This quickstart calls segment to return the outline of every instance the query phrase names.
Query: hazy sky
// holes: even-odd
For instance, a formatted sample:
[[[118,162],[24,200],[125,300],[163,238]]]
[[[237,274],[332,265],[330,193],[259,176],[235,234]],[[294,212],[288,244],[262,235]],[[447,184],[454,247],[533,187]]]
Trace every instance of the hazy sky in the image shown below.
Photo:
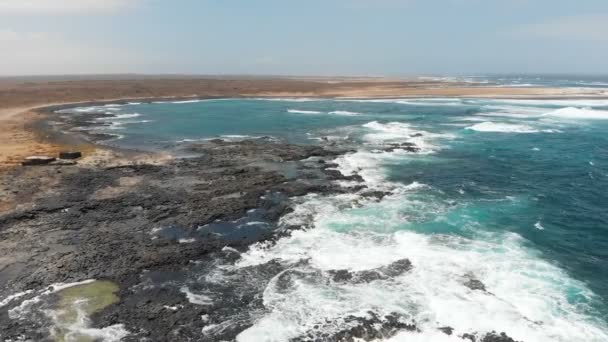
[[[608,0],[0,0],[0,75],[33,74],[104,73],[292,74],[313,75],[374,75],[504,73],[608,73]]]

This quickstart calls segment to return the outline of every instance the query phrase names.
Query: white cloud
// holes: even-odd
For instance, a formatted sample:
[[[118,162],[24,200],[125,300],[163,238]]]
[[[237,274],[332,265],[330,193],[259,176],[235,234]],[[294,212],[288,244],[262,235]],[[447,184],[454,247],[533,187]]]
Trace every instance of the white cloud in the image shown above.
[[[513,29],[507,32],[507,35],[520,38],[525,37],[559,40],[580,41],[591,41],[604,42],[608,41],[608,15],[603,15],[583,15],[557,18],[542,22],[527,25]]]
[[[8,29],[0,29],[0,67],[0,75],[28,75],[51,74],[100,73],[116,73],[129,72],[145,66],[144,59],[140,54],[127,50],[104,46],[93,46],[89,44],[70,41],[58,34],[43,32],[19,32]]]
[[[130,7],[136,4],[139,0],[0,0],[0,14],[52,14],[71,13],[94,12],[110,12]]]

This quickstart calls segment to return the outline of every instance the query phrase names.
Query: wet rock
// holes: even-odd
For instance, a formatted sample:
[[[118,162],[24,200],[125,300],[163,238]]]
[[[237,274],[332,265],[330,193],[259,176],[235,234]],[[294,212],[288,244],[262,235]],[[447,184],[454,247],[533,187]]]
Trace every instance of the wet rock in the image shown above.
[[[289,198],[313,192],[323,194],[346,190],[330,182],[334,178],[321,170],[329,164],[308,163],[308,171],[315,169],[307,180],[290,179],[275,171],[249,165],[262,161],[281,165],[286,161],[298,161],[315,156],[334,157],[343,152],[314,147],[265,142],[220,142],[196,144],[195,149],[202,156],[172,161],[163,165],[127,165],[104,168],[60,168],[64,171],[59,175],[54,168],[22,168],[20,172],[36,172],[36,177],[28,174],[14,191],[31,193],[41,179],[49,179],[50,190],[47,195],[34,198],[34,205],[0,214],[0,249],[15,259],[14,267],[0,268],[0,299],[24,289],[39,289],[54,283],[65,283],[90,279],[108,279],[119,285],[121,302],[92,316],[92,324],[98,328],[123,322],[134,335],[126,339],[136,341],[145,336],[177,336],[175,340],[230,340],[253,323],[247,320],[208,339],[201,338],[200,333],[207,324],[218,324],[231,315],[264,310],[260,295],[269,280],[285,268],[273,262],[248,271],[265,280],[252,285],[247,274],[229,275],[237,280],[230,287],[213,289],[221,294],[209,323],[205,323],[199,318],[209,309],[186,302],[183,293],[173,290],[162,292],[158,289],[138,290],[142,275],[155,272],[162,273],[183,270],[203,262],[212,264],[218,260],[216,255],[227,248],[244,251],[254,242],[270,241],[283,232],[275,230],[278,219],[291,209]],[[43,322],[13,321],[0,312],[0,330],[3,338],[16,338],[20,335],[33,340],[45,340],[49,336],[39,336]],[[253,209],[262,209],[256,220],[267,224],[264,229],[238,239],[229,238],[231,230],[244,230],[231,223],[248,216]],[[188,243],[180,243],[180,237],[162,236],[158,230],[165,227],[175,227],[180,229]],[[199,228],[210,224],[226,228],[226,234],[199,235]],[[319,272],[319,281],[327,281],[327,277]],[[391,267],[381,271],[391,275]],[[289,280],[286,276],[285,285],[288,290]],[[233,257],[223,257],[233,263]],[[164,306],[180,309],[167,310]]]
[[[391,143],[382,148],[382,151],[389,152],[393,152],[396,150],[403,150],[409,152],[415,153],[420,151],[420,149],[416,144],[408,142],[404,142],[400,143]]]
[[[391,192],[381,191],[367,191],[362,193],[361,192],[361,196],[369,198],[375,198],[378,200],[380,200],[389,195],[391,195]]]
[[[441,327],[437,329],[439,330],[446,334],[447,335],[452,335],[452,334],[454,330],[452,327]]]
[[[382,280],[397,277],[410,270],[411,270],[412,266],[411,262],[407,259],[402,259],[392,263],[389,265],[380,267],[376,269],[360,271],[337,270],[327,271],[333,281],[340,283],[366,283],[377,280]]]
[[[484,336],[481,340],[481,342],[520,342],[513,339],[507,335],[503,332],[499,334],[498,335],[495,331]]]
[[[472,342],[520,342],[522,341],[517,341],[513,339],[507,335],[503,332],[499,334],[495,332],[491,332],[478,339],[474,334],[464,334],[460,337],[464,340],[468,340]]]
[[[327,175],[333,180],[343,180],[348,181],[363,182],[364,180],[360,175],[356,174],[350,175],[346,175],[342,174],[339,170],[331,169],[326,169],[328,168],[322,170]]]
[[[465,282],[462,284],[472,290],[476,290],[484,292],[488,292],[486,288],[484,283],[477,279],[474,275],[470,274],[466,274],[468,275],[465,275]]]
[[[466,333],[461,336],[461,339],[466,340],[468,340],[472,342],[476,342],[476,338],[475,335]]]
[[[370,341],[389,338],[402,331],[417,331],[416,324],[408,320],[398,313],[393,313],[382,317],[369,310],[367,317],[348,316],[339,320],[322,322],[316,325],[308,332],[303,336],[291,339],[290,342],[310,342],[323,341],[332,342],[361,340]]]

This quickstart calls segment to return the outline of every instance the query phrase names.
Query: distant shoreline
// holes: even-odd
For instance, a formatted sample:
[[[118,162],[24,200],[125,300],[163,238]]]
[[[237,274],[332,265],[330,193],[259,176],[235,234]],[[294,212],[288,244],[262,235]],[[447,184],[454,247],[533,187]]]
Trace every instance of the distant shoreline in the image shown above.
[[[132,79],[108,80],[89,80],[77,78],[70,80],[48,81],[0,79],[0,123],[4,129],[0,133],[0,172],[18,164],[24,157],[42,154],[54,154],[63,149],[84,149],[92,151],[100,146],[76,139],[57,139],[57,132],[50,132],[48,125],[40,123],[52,113],[57,110],[79,106],[89,106],[135,102],[199,100],[223,98],[260,98],[264,97],[285,98],[410,98],[447,97],[470,98],[541,99],[608,99],[608,91],[600,89],[498,87],[451,82],[410,80],[404,81],[377,78],[241,78],[160,78],[134,78]]]

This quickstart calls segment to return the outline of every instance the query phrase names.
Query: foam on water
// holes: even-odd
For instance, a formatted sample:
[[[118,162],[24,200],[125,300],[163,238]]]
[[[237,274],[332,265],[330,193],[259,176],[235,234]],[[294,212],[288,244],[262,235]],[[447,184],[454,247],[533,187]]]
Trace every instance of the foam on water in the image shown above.
[[[253,98],[253,100],[264,101],[288,102],[311,102],[320,101],[319,99],[311,98]]]
[[[608,120],[608,111],[604,110],[595,110],[586,108],[566,107],[545,114],[544,116],[561,118],[572,119],[580,119],[603,120]]]
[[[344,211],[343,205],[349,196],[323,197],[312,197],[295,211],[294,215],[312,217],[315,229],[294,232],[291,237],[280,240],[274,245],[259,244],[243,255],[237,268],[259,264],[275,259],[285,263],[296,263],[301,260],[307,260],[306,266],[296,266],[301,274],[339,269],[366,270],[384,266],[406,257],[413,263],[413,269],[405,274],[386,281],[381,280],[362,284],[346,284],[323,281],[316,282],[305,276],[294,280],[296,285],[286,291],[275,284],[280,275],[270,282],[264,293],[264,305],[270,312],[239,336],[238,341],[283,341],[302,334],[320,322],[337,320],[348,315],[364,316],[366,311],[373,310],[381,315],[397,312],[414,320],[422,331],[415,337],[422,341],[432,341],[439,335],[437,329],[444,326],[454,327],[456,335],[477,332],[503,331],[517,340],[532,341],[604,341],[608,336],[606,328],[586,313],[586,308],[570,301],[573,294],[593,300],[593,294],[581,283],[570,278],[558,268],[542,260],[532,251],[525,248],[521,236],[511,233],[492,233],[480,231],[479,239],[470,239],[455,235],[429,235],[412,232],[404,228],[411,222],[399,212],[410,204],[407,194],[398,194],[378,203]],[[473,275],[485,284],[489,292],[471,290],[464,283],[469,275]],[[410,335],[400,335],[393,340],[398,341]]]
[[[115,115],[112,119],[120,120],[123,119],[127,119],[132,118],[139,117],[142,115],[138,113],[126,113],[124,114],[119,114]]]
[[[466,128],[467,130],[471,130],[479,132],[487,132],[510,133],[535,133],[539,132],[539,130],[527,125],[515,124],[504,123],[490,122],[482,122]]]
[[[355,116],[362,115],[362,113],[340,110],[342,111],[335,111],[329,112],[329,114],[338,115],[351,116]]]
[[[463,103],[461,99],[449,98],[409,98],[405,99],[399,98],[393,99],[388,98],[384,99],[339,99],[339,101],[351,102],[370,103],[390,103],[407,105],[420,106],[457,106]]]
[[[21,319],[31,310],[33,305],[39,303],[44,298],[49,295],[53,294],[65,289],[77,286],[89,284],[94,282],[97,280],[91,279],[72,283],[59,283],[53,284],[47,287],[47,288],[36,293],[36,296],[29,299],[25,300],[18,306],[8,311],[9,317],[12,319]],[[32,290],[28,290],[23,293],[14,295],[12,299],[18,298],[23,296],[35,292]]]
[[[367,128],[373,131],[373,133],[366,134],[364,138],[369,142],[374,142],[374,143],[390,141],[401,141],[410,139],[414,134],[419,132],[406,123],[398,122],[381,123],[377,121],[373,121],[363,125],[363,127]]]
[[[185,104],[198,103],[203,101],[205,100],[198,99],[195,99],[191,100],[187,100],[173,101],[169,103],[176,104]]]
[[[277,285],[280,273],[269,283],[264,292],[264,304],[269,312],[258,318],[255,324],[238,336],[237,341],[282,341],[305,334],[321,322],[337,322],[349,315],[364,317],[370,309],[381,316],[395,312],[415,321],[421,332],[397,334],[390,341],[455,341],[455,337],[467,333],[476,333],[478,337],[493,331],[505,332],[514,339],[530,342],[553,341],[604,341],[608,339],[608,329],[588,303],[598,300],[585,284],[574,279],[558,267],[542,259],[538,252],[528,248],[524,239],[516,233],[486,230],[472,215],[450,214],[465,205],[453,206],[430,197],[413,199],[414,194],[423,194],[433,187],[416,183],[408,185],[388,181],[383,166],[412,156],[395,152],[376,153],[364,149],[339,157],[336,161],[342,174],[360,174],[370,189],[388,190],[391,194],[378,203],[351,193],[331,196],[308,195],[302,198],[293,211],[281,218],[280,225],[299,225],[313,229],[297,231],[273,244],[258,244],[242,255],[237,268],[263,264],[275,259],[294,267],[290,280],[294,285],[287,290]],[[383,267],[405,257],[413,263],[413,270],[392,279],[360,284],[336,283],[324,280],[316,281],[310,275],[337,269],[359,271]],[[390,141],[408,141],[420,131],[405,123],[380,123],[376,121],[362,125],[373,132],[363,135],[363,140],[380,144]],[[482,131],[516,133],[533,133],[541,131],[530,126],[485,122],[476,127]],[[434,217],[433,222],[444,222],[468,233],[462,235],[456,232],[428,234],[423,228],[416,228],[427,215]],[[471,276],[485,284],[488,292],[470,289],[464,284]],[[423,145],[442,135],[424,132],[421,137]],[[437,329],[447,326],[454,328],[452,336],[445,335]],[[456,216],[461,221],[451,223]]]
[[[322,114],[322,112],[318,111],[306,110],[292,109],[288,109],[287,111],[288,113],[297,114]]]
[[[602,99],[585,99],[563,100],[557,99],[553,100],[549,99],[537,100],[527,100],[523,99],[519,100],[511,100],[502,99],[498,100],[474,100],[475,103],[486,104],[486,103],[503,104],[521,105],[534,106],[553,106],[576,107],[604,107],[608,106],[608,100]]]
[[[179,290],[185,294],[188,301],[194,304],[201,305],[212,305],[213,303],[213,299],[209,296],[205,294],[196,294],[191,291],[188,287],[183,287]]]
[[[90,328],[91,322],[84,308],[86,304],[86,300],[82,300],[74,303],[77,317],[75,321],[68,324],[62,323],[59,317],[62,313],[61,311],[49,310],[45,313],[56,323],[51,332],[55,337],[61,333],[61,340],[66,341],[74,341],[91,340],[107,342],[118,342],[130,334],[123,324],[117,324],[101,328]]]
[[[522,106],[508,105],[488,105],[481,108],[491,110],[490,112],[479,113],[479,115],[484,116],[511,117],[514,118],[537,118],[541,116],[546,113],[546,109]]]
[[[1,301],[0,302],[0,308],[7,305],[12,301],[16,299],[20,298],[33,292],[33,290],[29,290],[17,293],[7,296],[6,298]]]
[[[97,121],[109,121],[130,119],[134,118],[139,117],[142,115],[138,113],[125,113],[123,114],[112,114],[112,116],[106,117],[101,117],[94,119]]]
[[[100,111],[100,108],[98,107],[81,107],[79,108],[72,109],[76,112],[83,113],[88,113]]]

